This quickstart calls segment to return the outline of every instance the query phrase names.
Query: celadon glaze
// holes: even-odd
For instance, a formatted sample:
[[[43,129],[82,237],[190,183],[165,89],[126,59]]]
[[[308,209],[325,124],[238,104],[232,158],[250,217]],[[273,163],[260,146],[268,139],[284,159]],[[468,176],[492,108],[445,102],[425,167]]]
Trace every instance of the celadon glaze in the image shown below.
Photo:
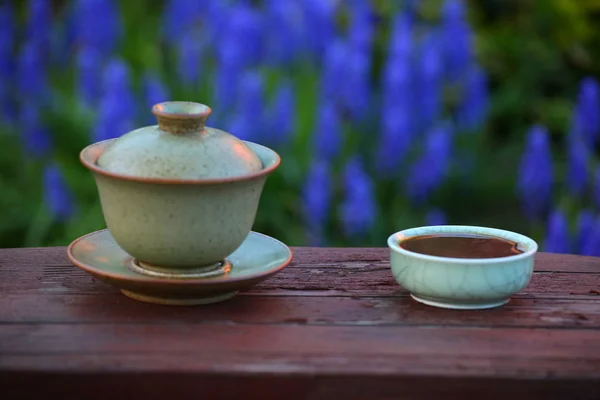
[[[242,244],[228,257],[233,267],[225,274],[218,277],[194,279],[165,279],[141,275],[131,269],[132,257],[119,246],[108,230],[101,230],[76,239],[67,250],[68,257],[74,265],[107,284],[117,287],[127,296],[136,300],[152,303],[168,305],[195,305],[215,303],[231,298],[239,291],[248,289],[280,271],[291,262],[292,256],[290,249],[279,241],[263,234],[252,232],[244,239]]]
[[[179,271],[211,269],[238,248],[248,235],[254,222],[263,187],[269,173],[279,165],[279,156],[273,151],[263,146],[248,142],[244,144],[260,159],[262,172],[240,178],[201,180],[174,180],[150,178],[131,178],[112,173],[108,173],[94,165],[97,159],[113,141],[109,140],[92,145],[83,150],[81,156],[82,162],[93,171],[97,185],[103,213],[107,227],[120,247],[150,270],[163,271],[171,269]]]
[[[145,127],[126,133],[110,144],[97,161],[98,166],[114,173],[139,177],[185,179],[222,178],[239,176],[256,172],[262,168],[261,161],[243,141],[228,133],[218,129],[206,127],[205,122],[212,109],[205,105],[191,102],[166,102],[155,105],[152,110],[158,121],[158,125]]]
[[[533,272],[534,260],[538,247],[535,241],[521,234],[492,228],[468,226],[453,226],[449,225],[412,228],[395,233],[388,238],[390,253],[391,270],[397,282],[408,291],[415,300],[433,306],[458,309],[480,309],[500,306],[508,302],[511,296],[525,288],[529,283]],[[517,255],[497,258],[475,259],[447,258],[416,253],[399,247],[399,242],[410,237],[435,234],[453,234],[475,234],[501,238],[516,242],[523,253]]]

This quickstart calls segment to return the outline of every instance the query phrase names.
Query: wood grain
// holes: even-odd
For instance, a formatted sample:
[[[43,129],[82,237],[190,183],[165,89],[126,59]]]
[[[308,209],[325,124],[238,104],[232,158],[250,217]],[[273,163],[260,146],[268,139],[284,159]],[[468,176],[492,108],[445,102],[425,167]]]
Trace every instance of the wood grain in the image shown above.
[[[387,263],[389,259],[389,250],[385,248],[329,248],[293,247],[294,260],[289,267],[300,267],[307,264],[315,264],[338,265],[342,263],[362,262],[366,264],[380,262]],[[0,253],[0,266],[21,265],[70,265],[66,256],[66,247],[53,247],[52,248],[2,249]],[[600,260],[596,257],[545,253],[541,252],[536,255],[536,271],[547,272],[600,273]]]
[[[414,325],[429,326],[508,327],[550,327],[580,329],[594,329],[600,327],[600,308],[597,302],[588,301],[516,298],[502,308],[481,311],[437,310],[414,301],[408,297],[310,297],[240,295],[228,301],[208,307],[174,307],[152,305],[134,301],[116,292],[102,295],[76,295],[52,294],[43,296],[28,294],[0,295],[0,324],[13,323],[60,323],[96,324],[101,323],[123,324],[142,323],[180,324],[185,323],[239,324],[347,325],[352,326],[386,325],[409,326]]]
[[[118,369],[159,371],[177,369],[188,371],[217,370],[224,373],[262,370],[276,372],[306,373],[317,369],[324,373],[396,373],[425,374],[435,376],[482,376],[536,378],[596,378],[600,367],[600,352],[597,347],[598,333],[592,330],[495,328],[485,329],[450,327],[328,326],[260,325],[224,325],[197,323],[180,324],[94,324],[60,324],[46,325],[16,324],[0,326],[0,351],[3,355],[0,366],[11,356],[82,355],[86,357],[103,355]],[[31,365],[23,364],[27,369],[48,368],[35,360]],[[129,354],[142,361],[129,364]],[[162,357],[171,358],[169,363],[162,365]],[[55,366],[62,370],[69,369],[67,364]],[[153,362],[143,362],[145,355]],[[79,370],[83,367],[77,364],[74,370]]]
[[[278,274],[254,288],[253,293],[262,295],[293,296],[405,296],[409,295],[396,283],[391,273],[387,259],[388,254],[384,249],[372,250],[349,250],[351,255],[359,261],[350,261],[344,250],[331,250],[329,259],[324,249],[316,249],[318,257],[303,248],[295,248],[295,259],[290,266]],[[71,265],[67,260],[63,248],[51,248],[47,261],[43,256],[44,252],[32,251],[3,250],[0,254],[0,293],[27,293],[40,290],[46,293],[92,294],[115,292],[113,288],[100,284],[88,274]],[[540,254],[536,265],[537,269],[529,286],[515,297],[540,297],[571,299],[575,296],[585,299],[597,299],[600,295],[600,262],[594,257],[574,257],[572,262],[566,262],[568,256],[558,255],[555,263],[553,255]],[[306,260],[302,257],[306,254]]]
[[[600,387],[600,258],[538,253],[534,273],[531,284],[502,308],[479,311],[458,311],[437,309],[414,302],[405,290],[398,286],[389,270],[388,249],[340,249],[294,248],[294,262],[278,275],[227,302],[203,307],[168,307],[135,302],[69,264],[63,248],[36,249],[0,249],[0,397],[9,399],[49,397],[103,399],[110,393],[138,398],[238,398],[252,393],[259,399],[372,399],[487,398],[599,399]]]

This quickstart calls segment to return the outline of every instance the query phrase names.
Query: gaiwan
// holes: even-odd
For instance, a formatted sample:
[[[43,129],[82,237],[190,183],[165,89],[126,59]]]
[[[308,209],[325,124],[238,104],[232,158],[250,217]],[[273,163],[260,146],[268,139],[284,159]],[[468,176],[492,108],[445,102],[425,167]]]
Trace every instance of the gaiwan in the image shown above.
[[[227,256],[238,248],[252,229],[263,187],[268,175],[278,167],[281,159],[276,152],[259,144],[243,141],[224,131],[205,126],[211,110],[207,105],[189,102],[166,102],[155,105],[152,110],[158,121],[157,125],[137,129],[118,138],[93,144],[82,151],[80,157],[82,162],[94,175],[107,228],[119,246],[134,258],[133,266],[139,273],[156,276],[192,277],[217,275],[227,272]]]

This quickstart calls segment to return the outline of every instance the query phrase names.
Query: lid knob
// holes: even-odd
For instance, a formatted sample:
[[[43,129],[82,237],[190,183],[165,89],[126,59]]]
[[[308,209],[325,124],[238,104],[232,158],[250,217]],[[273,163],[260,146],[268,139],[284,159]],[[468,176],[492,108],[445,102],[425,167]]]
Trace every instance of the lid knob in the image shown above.
[[[152,112],[157,118],[159,128],[164,131],[174,134],[182,134],[201,131],[203,130],[208,116],[211,112],[211,108],[206,105],[194,102],[174,101],[155,104],[152,109]]]

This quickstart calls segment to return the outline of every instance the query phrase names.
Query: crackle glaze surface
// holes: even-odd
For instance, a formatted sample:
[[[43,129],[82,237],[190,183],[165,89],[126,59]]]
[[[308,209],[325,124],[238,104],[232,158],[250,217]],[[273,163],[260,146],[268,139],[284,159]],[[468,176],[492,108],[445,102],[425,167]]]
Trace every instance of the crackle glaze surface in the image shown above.
[[[136,181],[94,172],[106,224],[115,239],[124,250],[144,263],[170,268],[195,268],[217,263],[235,250],[247,236],[253,226],[262,190],[268,175],[260,175],[241,180],[207,183],[165,184],[148,181]],[[258,157],[265,169],[279,162],[277,153],[265,147],[247,141],[247,145]],[[111,142],[102,142],[85,150],[82,157],[92,164],[97,154],[102,154],[102,148]]]
[[[101,230],[82,237],[76,240],[69,246],[68,255],[73,264],[106,283],[118,287],[125,295],[141,301],[163,304],[180,305],[206,304],[224,300],[234,296],[237,291],[244,290],[273,275],[288,265],[292,257],[291,250],[283,243],[266,235],[251,231],[240,246],[227,258],[232,264],[231,270],[225,275],[213,278],[187,279],[171,279],[157,278],[139,274],[127,267],[132,261],[132,257],[119,246],[108,230]]]
[[[98,166],[115,173],[140,177],[189,179],[219,178],[239,176],[259,171],[262,167],[260,160],[245,143],[230,134],[220,130],[208,127],[201,131],[196,131],[178,134],[173,134],[162,130],[157,126],[149,126],[132,131],[120,137],[107,148],[98,160]]]
[[[262,166],[260,159],[244,142],[231,134],[218,129],[205,127],[205,122],[211,111],[210,107],[199,103],[189,102],[173,101],[155,104],[152,111],[157,118],[158,125],[140,128],[123,135],[111,143],[100,156],[97,163],[101,168],[117,174],[148,178],[191,179],[227,178],[252,174],[261,170]]]
[[[405,230],[391,235],[388,240],[392,273],[399,284],[410,292],[416,300],[431,305],[448,308],[471,309],[495,307],[506,303],[511,296],[525,288],[531,279],[537,245],[532,239],[516,233],[491,228],[464,226],[433,226]],[[498,237],[517,242],[524,253],[513,256],[489,259],[466,259],[437,257],[407,251],[398,245],[399,241],[410,237],[440,233],[466,233]]]

